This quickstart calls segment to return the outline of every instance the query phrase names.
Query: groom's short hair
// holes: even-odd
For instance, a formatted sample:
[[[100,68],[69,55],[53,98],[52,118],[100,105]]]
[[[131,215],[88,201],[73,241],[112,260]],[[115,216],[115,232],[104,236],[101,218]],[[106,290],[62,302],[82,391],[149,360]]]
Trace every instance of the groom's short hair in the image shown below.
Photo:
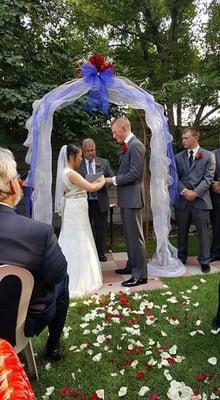
[[[0,201],[2,201],[7,196],[10,191],[10,182],[12,179],[16,178],[17,174],[17,165],[13,155],[11,151],[7,149],[3,148],[0,148]]]

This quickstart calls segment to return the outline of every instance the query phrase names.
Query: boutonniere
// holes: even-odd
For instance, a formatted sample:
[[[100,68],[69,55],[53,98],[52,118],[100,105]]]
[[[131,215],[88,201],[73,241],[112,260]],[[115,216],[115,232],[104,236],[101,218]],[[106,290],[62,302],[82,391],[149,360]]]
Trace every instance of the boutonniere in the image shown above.
[[[199,151],[198,151],[195,156],[195,159],[198,160],[203,158],[203,152]]]
[[[101,167],[101,164],[99,162],[95,162],[96,167]]]
[[[128,145],[126,143],[122,143],[121,145],[120,143],[120,150],[122,153],[126,153],[128,150]]]

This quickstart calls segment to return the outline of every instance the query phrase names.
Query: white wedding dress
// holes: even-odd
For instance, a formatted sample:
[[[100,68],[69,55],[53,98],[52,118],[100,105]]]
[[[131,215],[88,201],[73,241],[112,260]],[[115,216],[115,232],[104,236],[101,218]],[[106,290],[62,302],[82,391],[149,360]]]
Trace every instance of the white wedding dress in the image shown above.
[[[61,229],[58,241],[61,248],[66,258],[68,266],[67,268],[69,276],[69,287],[70,297],[86,296],[96,292],[103,286],[101,269],[88,215],[88,207],[87,194],[85,190],[78,187],[70,182],[67,175],[72,170],[69,168],[65,168],[63,172],[63,181],[65,185],[69,190],[62,198],[62,205],[61,209],[62,221]]]

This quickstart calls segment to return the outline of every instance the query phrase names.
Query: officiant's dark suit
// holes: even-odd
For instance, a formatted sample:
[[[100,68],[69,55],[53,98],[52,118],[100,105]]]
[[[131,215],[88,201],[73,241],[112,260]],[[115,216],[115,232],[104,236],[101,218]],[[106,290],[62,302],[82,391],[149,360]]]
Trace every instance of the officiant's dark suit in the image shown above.
[[[2,192],[1,188],[4,182],[0,179],[0,265],[7,264],[12,264],[26,268],[31,272],[34,278],[34,287],[30,302],[26,321],[25,332],[27,336],[38,335],[48,324],[49,332],[49,337],[47,343],[47,350],[49,358],[55,361],[61,358],[62,352],[60,345],[60,339],[64,325],[68,307],[69,301],[67,265],[65,258],[59,246],[52,227],[46,224],[32,220],[16,213],[13,208],[14,200],[19,194],[21,190],[15,174],[7,184],[9,188],[9,193]],[[7,309],[8,303],[7,299],[13,298],[13,283],[11,287],[11,292],[4,293],[4,287],[1,287],[0,304],[1,335],[3,329],[7,337],[7,324],[4,324],[4,316]],[[12,155],[6,158],[0,148],[0,171],[4,168],[6,162],[11,163],[16,165]]]
[[[210,188],[210,193],[213,206],[213,208],[210,215],[211,219],[212,227],[212,238],[211,251],[210,249],[211,255],[211,261],[220,260],[220,149],[218,149],[214,151],[214,153],[216,162],[216,166],[214,180]]]
[[[121,151],[118,170],[116,176],[105,181],[112,181],[113,184],[117,185],[117,194],[118,204],[120,208],[124,234],[128,258],[127,264],[125,270],[116,270],[116,273],[129,274],[133,275],[129,280],[122,282],[123,286],[131,287],[147,283],[147,268],[145,242],[143,233],[142,214],[142,210],[144,206],[144,175],[143,177],[145,158],[145,149],[143,144],[136,136],[131,133],[130,121],[127,118],[121,117],[112,122],[111,126],[113,137],[118,143],[121,143]]]
[[[187,258],[188,235],[190,224],[193,223],[196,227],[199,243],[199,253],[198,260],[201,266],[202,272],[209,272],[210,268],[209,264],[210,260],[209,241],[208,231],[209,223],[209,210],[213,208],[210,197],[209,188],[213,180],[215,168],[215,164],[214,155],[210,152],[204,149],[199,146],[199,132],[193,128],[186,128],[182,134],[182,142],[185,150],[176,155],[176,163],[179,182],[179,199],[176,205],[176,219],[178,231],[178,256],[184,264]]]
[[[107,226],[108,212],[110,207],[109,203],[108,190],[108,185],[104,185],[98,192],[88,193],[89,217],[94,237],[99,258],[100,261],[106,261],[107,259],[105,255],[105,241]],[[93,140],[88,138],[84,140],[82,145],[83,151],[83,159],[77,171],[79,173],[85,178],[90,172],[95,173],[101,172],[105,177],[109,177],[114,176],[110,166],[108,160],[96,156],[96,146]]]

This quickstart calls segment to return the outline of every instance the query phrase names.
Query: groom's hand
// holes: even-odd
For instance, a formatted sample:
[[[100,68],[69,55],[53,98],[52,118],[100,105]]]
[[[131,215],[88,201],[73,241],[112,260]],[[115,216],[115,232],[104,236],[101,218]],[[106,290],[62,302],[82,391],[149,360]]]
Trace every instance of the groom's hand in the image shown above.
[[[105,179],[105,183],[112,183],[112,177],[106,177]]]

